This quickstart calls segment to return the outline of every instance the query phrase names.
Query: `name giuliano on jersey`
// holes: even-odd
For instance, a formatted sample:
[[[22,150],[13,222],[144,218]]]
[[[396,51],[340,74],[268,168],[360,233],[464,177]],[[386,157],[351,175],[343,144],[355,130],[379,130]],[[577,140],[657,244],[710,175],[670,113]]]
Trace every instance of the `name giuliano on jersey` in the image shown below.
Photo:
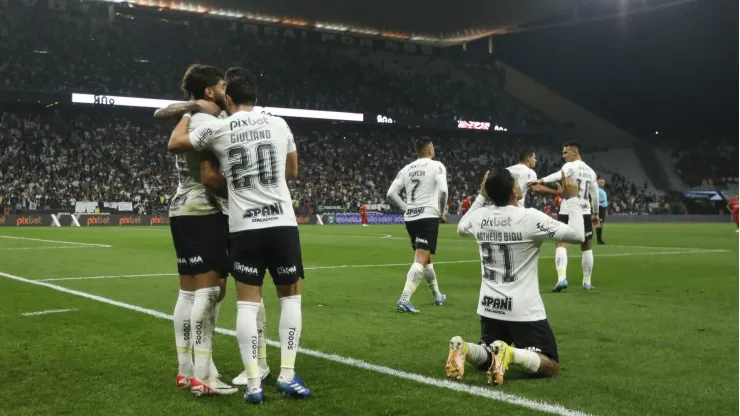
[[[580,232],[563,223],[558,222],[538,210],[510,205],[502,207],[491,205],[483,206],[485,199],[479,196],[471,208],[458,225],[458,233],[463,236],[474,236],[479,246],[482,280],[477,311],[480,316],[498,320],[526,322],[546,319],[545,308],[539,293],[538,272],[538,263],[541,244],[548,240],[556,241],[583,240],[584,226],[579,214],[580,206],[577,198],[573,198],[562,203],[564,212],[576,213],[575,227],[580,227]]]
[[[426,158],[421,158],[407,165],[400,171],[392,184],[388,193],[395,195],[405,188],[406,200],[406,209],[404,215],[404,221],[411,221],[428,218],[438,218],[444,213],[440,211],[440,196],[447,193],[446,169],[441,162]]]
[[[194,151],[176,155],[176,170],[178,178],[178,187],[175,194],[170,203],[169,217],[180,216],[207,215],[216,213],[225,209],[226,200],[216,197],[202,184],[200,170],[201,157],[198,152]],[[197,113],[190,116],[189,133],[201,126],[225,117],[226,113],[221,113],[219,118],[203,113]]]
[[[290,193],[285,177],[287,154],[297,150],[291,130],[282,118],[252,112],[240,111],[223,120],[217,120],[197,128],[189,134],[193,147],[198,151],[211,150],[217,157],[228,188],[230,232],[234,232],[283,226],[297,226]]]
[[[537,175],[535,171],[522,164],[517,164],[507,168],[515,179],[521,191],[522,197],[518,202],[518,207],[525,208],[525,201],[528,190],[527,183],[537,180]]]

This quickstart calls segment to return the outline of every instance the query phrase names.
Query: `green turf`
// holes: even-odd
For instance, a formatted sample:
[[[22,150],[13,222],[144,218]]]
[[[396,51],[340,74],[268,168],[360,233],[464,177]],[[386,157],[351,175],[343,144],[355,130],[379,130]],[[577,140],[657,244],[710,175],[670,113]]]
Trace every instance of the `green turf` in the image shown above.
[[[570,249],[569,271],[571,288],[559,295],[548,292],[556,280],[550,244],[544,247],[540,267],[541,291],[558,343],[562,367],[557,378],[535,380],[508,378],[499,391],[598,415],[737,415],[738,403],[738,238],[730,224],[609,224],[604,236],[611,246],[595,247],[594,291],[580,290],[580,258],[577,248]],[[298,371],[315,395],[303,402],[283,400],[267,388],[269,402],[263,407],[245,409],[240,396],[197,399],[173,386],[176,366],[171,322],[47,288],[0,277],[0,382],[0,414],[155,414],[159,415],[204,414],[229,411],[262,414],[407,415],[504,413],[508,415],[538,414],[530,409],[299,354]],[[300,346],[435,378],[442,379],[448,339],[455,334],[476,342],[479,332],[476,304],[480,282],[475,243],[456,236],[452,225],[441,229],[436,268],[441,288],[449,297],[442,308],[434,307],[429,291],[422,285],[412,300],[423,313],[416,316],[395,313],[394,305],[401,291],[412,255],[403,227],[307,226],[301,228],[304,259],[307,268],[349,265],[377,265],[357,268],[323,268],[308,270],[303,294],[304,328]],[[33,279],[161,273],[175,272],[174,255],[167,227],[103,227],[99,228],[2,228],[0,235],[112,245],[112,248],[61,248],[72,244],[0,238],[0,272]],[[177,281],[175,275],[84,280],[62,280],[49,283],[170,314],[176,301]],[[235,338],[217,334],[214,352],[216,362],[227,381],[242,369]],[[265,294],[270,339],[277,339],[278,302],[268,283]],[[218,326],[232,330],[235,325],[234,290],[231,281]],[[22,312],[78,307],[75,312],[23,317]],[[485,376],[468,368],[465,384],[485,387]],[[279,349],[270,347],[268,360],[274,372],[278,372]]]

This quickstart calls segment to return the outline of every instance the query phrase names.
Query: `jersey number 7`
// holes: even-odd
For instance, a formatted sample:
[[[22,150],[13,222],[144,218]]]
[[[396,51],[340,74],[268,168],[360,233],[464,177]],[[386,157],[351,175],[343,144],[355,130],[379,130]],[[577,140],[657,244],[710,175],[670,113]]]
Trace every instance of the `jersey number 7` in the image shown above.
[[[417,189],[420,185],[421,181],[418,179],[413,179],[410,181],[414,184],[412,190],[411,189],[410,200],[411,202],[415,202],[415,194],[417,190]]]

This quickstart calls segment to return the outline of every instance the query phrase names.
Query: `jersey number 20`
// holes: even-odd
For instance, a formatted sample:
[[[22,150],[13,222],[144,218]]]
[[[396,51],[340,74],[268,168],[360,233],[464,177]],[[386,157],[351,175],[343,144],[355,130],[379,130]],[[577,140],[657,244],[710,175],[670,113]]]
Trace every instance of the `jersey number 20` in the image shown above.
[[[235,147],[228,150],[228,157],[230,162],[231,178],[232,183],[235,190],[254,189],[255,185],[253,176],[246,175],[245,173],[253,168],[254,159],[247,148],[243,147]],[[277,169],[276,149],[274,145],[267,143],[259,145],[256,149],[256,158],[258,173],[258,180],[261,185],[267,187],[275,186],[279,180]]]

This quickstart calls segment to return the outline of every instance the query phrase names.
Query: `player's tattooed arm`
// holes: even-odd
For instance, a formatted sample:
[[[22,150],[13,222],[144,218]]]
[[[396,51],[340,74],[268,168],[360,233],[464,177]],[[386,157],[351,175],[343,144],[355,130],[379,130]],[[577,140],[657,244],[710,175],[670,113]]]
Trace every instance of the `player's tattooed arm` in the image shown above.
[[[212,102],[204,100],[190,100],[192,101],[171,104],[155,111],[154,116],[155,119],[161,121],[166,121],[181,117],[187,113],[200,112],[216,116],[221,112],[220,106]]]
[[[558,190],[549,187],[545,185],[538,184],[534,184],[529,186],[529,190],[533,191],[533,192],[544,195],[550,195],[555,196],[559,194]]]

